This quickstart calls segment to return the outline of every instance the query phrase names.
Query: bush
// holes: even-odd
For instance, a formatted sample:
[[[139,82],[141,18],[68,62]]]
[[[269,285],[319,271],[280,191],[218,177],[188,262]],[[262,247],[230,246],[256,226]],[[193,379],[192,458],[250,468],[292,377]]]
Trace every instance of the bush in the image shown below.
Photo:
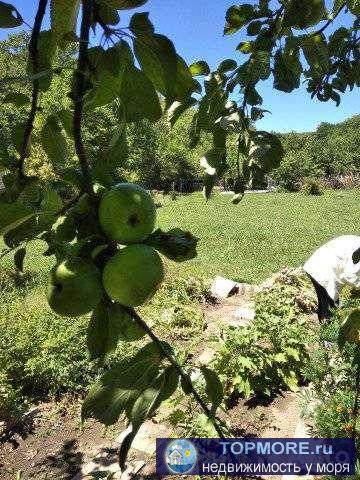
[[[261,393],[269,396],[282,388],[297,389],[298,380],[303,377],[303,373],[308,357],[308,348],[312,335],[306,323],[307,317],[306,313],[313,307],[311,294],[307,289],[306,278],[289,271],[284,271],[274,279],[272,285],[264,289],[256,298],[256,317],[253,323],[249,326],[225,330],[222,339],[218,340],[216,357],[214,361],[214,369],[218,372],[224,383],[228,395],[235,391],[243,394],[247,397],[253,393]]]
[[[0,372],[0,420],[5,422],[9,424],[17,423],[20,419],[22,415],[28,409],[28,404],[26,400],[22,395],[20,390],[13,387],[11,383],[3,372]]]
[[[69,392],[81,396],[103,371],[104,367],[97,362],[89,362],[86,341],[86,335],[89,316],[70,319],[55,315],[50,309],[47,304],[43,285],[39,285],[40,280],[36,275],[30,274],[21,275],[9,270],[1,269],[0,277],[0,419],[16,418],[32,401],[39,401]],[[172,311],[170,325],[177,332],[192,339],[196,338],[194,334],[203,328],[203,316],[199,303],[208,289],[203,281],[192,279],[175,279],[163,285],[154,300],[143,308],[146,318],[153,322],[156,328],[164,330],[169,336],[169,323],[163,315],[164,309]],[[147,341],[145,337],[138,342],[128,343],[119,342],[117,349],[107,362],[105,369],[136,349],[141,343]]]
[[[315,179],[306,179],[303,183],[301,189],[301,191],[307,195],[314,195],[314,196],[323,194],[323,190],[322,189],[319,181]]]
[[[354,400],[354,393],[349,391],[337,390],[316,406],[314,415],[316,435],[322,438],[334,438],[351,437],[353,425],[352,419]],[[357,433],[359,433],[360,422],[358,420]]]

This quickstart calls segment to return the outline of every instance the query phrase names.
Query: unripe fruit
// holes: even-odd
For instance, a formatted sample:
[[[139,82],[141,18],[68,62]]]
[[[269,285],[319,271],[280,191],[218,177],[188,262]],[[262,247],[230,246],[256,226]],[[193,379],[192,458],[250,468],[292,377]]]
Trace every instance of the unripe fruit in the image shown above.
[[[47,288],[47,299],[49,304],[53,311],[62,316],[71,317],[79,316],[90,312],[98,305],[101,300],[103,294],[100,271],[91,263],[82,259],[77,257],[69,258],[58,264],[51,270]]]
[[[151,246],[140,244],[125,247],[109,260],[105,266],[103,273],[103,285],[106,292],[110,298],[123,305],[130,306],[138,306],[142,304],[153,296],[163,280],[164,276],[164,270],[162,261],[158,253]]]
[[[156,217],[156,207],[149,193],[141,187],[132,183],[121,183],[116,185],[104,194],[100,202],[99,211],[99,218],[100,224],[105,234],[112,240],[122,244],[140,243],[150,235],[154,229]]]

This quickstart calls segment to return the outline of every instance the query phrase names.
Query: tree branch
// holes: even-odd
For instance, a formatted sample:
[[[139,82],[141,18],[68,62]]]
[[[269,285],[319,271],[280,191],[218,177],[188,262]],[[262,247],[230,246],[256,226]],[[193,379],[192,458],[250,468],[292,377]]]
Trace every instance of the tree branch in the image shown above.
[[[83,0],[83,6],[81,26],[79,46],[79,53],[77,65],[77,69],[75,73],[74,107],[73,124],[73,132],[75,148],[85,182],[87,192],[92,200],[95,205],[95,196],[92,183],[90,167],[85,150],[82,138],[82,127],[84,95],[86,90],[86,73],[88,69],[88,58],[87,53],[89,42],[89,36],[92,14],[92,0]]]
[[[311,36],[315,36],[320,34],[324,32],[328,26],[330,26],[337,17],[346,6],[346,3],[343,3],[334,16],[327,21],[321,28],[314,32],[309,35]]]
[[[24,135],[21,147],[20,158],[18,164],[18,172],[20,178],[26,178],[23,169],[25,160],[29,152],[29,145],[32,131],[33,131],[35,117],[36,115],[39,92],[39,78],[34,78],[33,85],[31,107],[25,128]],[[38,49],[38,41],[41,28],[47,5],[48,0],[39,0],[38,9],[35,18],[34,25],[29,45],[29,55],[31,59],[33,68],[33,74],[35,75],[39,73]]]
[[[211,422],[212,422],[214,427],[220,438],[225,438],[225,436],[220,425],[217,422],[210,410],[200,396],[194,387],[190,378],[169,352],[167,350],[163,345],[159,339],[153,332],[149,326],[146,323],[139,315],[134,308],[123,306],[126,311],[147,334],[157,346],[158,348],[168,360],[177,370],[179,374],[188,387],[195,399]]]

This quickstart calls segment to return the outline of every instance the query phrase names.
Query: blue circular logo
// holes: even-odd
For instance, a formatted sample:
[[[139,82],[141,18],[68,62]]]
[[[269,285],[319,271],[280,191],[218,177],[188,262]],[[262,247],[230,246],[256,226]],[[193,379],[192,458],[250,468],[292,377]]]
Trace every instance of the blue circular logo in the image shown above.
[[[168,467],[171,472],[181,474],[190,472],[193,468],[196,463],[197,459],[197,452],[195,447],[189,440],[181,439],[177,439],[168,444],[165,453],[165,460]]]

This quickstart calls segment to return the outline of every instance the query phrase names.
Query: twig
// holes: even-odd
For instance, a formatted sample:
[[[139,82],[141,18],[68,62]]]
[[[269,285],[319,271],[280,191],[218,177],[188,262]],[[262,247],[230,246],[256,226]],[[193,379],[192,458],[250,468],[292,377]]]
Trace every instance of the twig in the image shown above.
[[[327,21],[321,28],[316,31],[311,33],[310,36],[315,36],[320,34],[324,32],[328,26],[330,26],[337,17],[346,6],[346,3],[343,3],[334,16]]]
[[[30,138],[33,130],[35,117],[36,115],[39,92],[39,78],[35,78],[33,82],[33,86],[31,106],[30,112],[26,124],[21,148],[20,157],[18,164],[18,172],[20,178],[26,178],[23,170],[24,162],[28,154]],[[35,18],[34,25],[29,45],[29,54],[32,62],[33,70],[33,74],[35,75],[39,73],[38,49],[38,41],[41,28],[47,5],[48,0],[39,0],[38,9]]]
[[[220,426],[217,422],[212,413],[198,393],[194,387],[190,378],[183,370],[182,368],[173,357],[162,344],[158,337],[154,334],[152,330],[133,308],[124,306],[123,307],[128,313],[136,322],[147,334],[152,340],[163,354],[168,360],[177,370],[181,377],[188,387],[195,399],[211,422],[212,422],[214,427],[220,438],[226,438]]]
[[[79,54],[77,68],[75,75],[74,107],[73,124],[73,132],[75,148],[80,164],[81,169],[84,177],[87,193],[89,193],[91,199],[94,205],[96,200],[92,184],[91,173],[89,164],[82,139],[82,123],[84,103],[83,101],[86,88],[86,74],[88,63],[88,57],[87,52],[89,44],[89,35],[91,23],[92,11],[92,0],[83,0],[83,8],[80,35],[79,48]]]

